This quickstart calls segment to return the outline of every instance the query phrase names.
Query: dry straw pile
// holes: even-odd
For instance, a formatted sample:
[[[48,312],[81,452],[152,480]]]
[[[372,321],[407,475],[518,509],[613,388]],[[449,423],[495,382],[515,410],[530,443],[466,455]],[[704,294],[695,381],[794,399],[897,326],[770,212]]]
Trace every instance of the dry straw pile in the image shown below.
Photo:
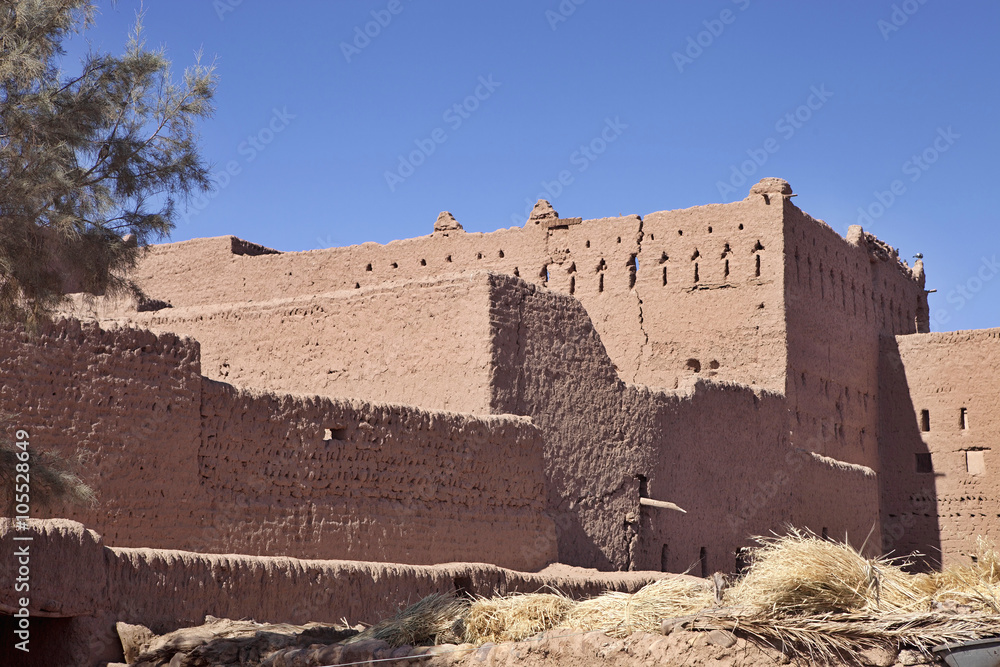
[[[811,533],[792,530],[784,537],[758,538],[746,575],[724,591],[711,581],[682,576],[658,580],[633,594],[610,592],[580,603],[554,593],[521,594],[470,601],[435,594],[355,637],[383,639],[393,645],[466,641],[473,644],[524,640],[557,626],[582,631],[600,630],[617,638],[637,632],[659,632],[665,619],[694,630],[726,629],[748,639],[816,660],[857,657],[857,652],[876,647],[891,649],[910,647],[926,651],[939,644],[1000,635],[1000,555],[986,541],[980,541],[978,557],[973,566],[951,568],[933,575],[907,573],[905,560],[866,557],[849,545],[821,539]]]

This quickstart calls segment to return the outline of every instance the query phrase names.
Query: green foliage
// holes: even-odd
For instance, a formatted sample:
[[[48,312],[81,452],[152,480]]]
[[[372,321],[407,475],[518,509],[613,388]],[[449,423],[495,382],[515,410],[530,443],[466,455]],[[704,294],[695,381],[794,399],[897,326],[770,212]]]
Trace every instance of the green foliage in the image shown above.
[[[128,275],[146,245],[167,235],[173,227],[177,201],[209,186],[208,169],[199,154],[195,122],[211,115],[216,78],[212,67],[200,64],[200,56],[179,82],[172,79],[165,53],[145,48],[140,15],[122,56],[91,52],[82,60],[79,72],[70,77],[59,69],[63,41],[91,25],[95,7],[86,0],[0,0],[0,320],[25,322],[33,330],[71,290],[99,294],[140,294]]]

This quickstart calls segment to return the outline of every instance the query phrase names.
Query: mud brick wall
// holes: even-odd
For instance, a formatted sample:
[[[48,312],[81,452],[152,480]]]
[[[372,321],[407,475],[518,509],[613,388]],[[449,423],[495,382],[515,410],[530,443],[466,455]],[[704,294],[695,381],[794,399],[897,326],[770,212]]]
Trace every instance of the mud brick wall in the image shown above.
[[[507,416],[484,417],[424,411],[404,406],[310,397],[279,396],[239,389],[207,380],[203,396],[203,445],[199,454],[199,473],[212,509],[210,538],[195,550],[263,555],[293,555],[304,558],[349,559],[428,564],[455,561],[487,562],[524,570],[538,569],[555,560],[553,524],[546,516],[541,434],[527,419]]]
[[[1000,369],[1000,329],[921,334],[884,339],[881,370],[882,416],[882,482],[883,520],[897,550],[918,549],[927,555],[929,564],[969,564],[979,535],[1000,542],[1000,398],[995,385]]]
[[[30,448],[61,454],[98,493],[98,504],[91,508],[76,506],[45,508],[33,503],[31,516],[61,516],[81,521],[104,534],[111,543],[126,546],[156,545],[183,549],[191,533],[196,533],[205,515],[198,480],[198,453],[201,429],[200,409],[202,384],[198,343],[190,339],[129,328],[110,331],[64,319],[29,338],[21,331],[4,330],[0,335],[0,411],[13,415],[12,421],[5,420],[5,438],[13,439],[17,427],[30,432]]]

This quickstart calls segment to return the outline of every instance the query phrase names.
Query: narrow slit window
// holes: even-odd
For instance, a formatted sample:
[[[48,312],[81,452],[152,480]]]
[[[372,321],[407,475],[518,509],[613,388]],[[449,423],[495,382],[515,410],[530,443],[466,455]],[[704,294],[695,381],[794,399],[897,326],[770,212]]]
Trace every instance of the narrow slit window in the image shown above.
[[[923,432],[930,432],[930,423],[929,410],[923,409],[920,414],[920,430]]]
[[[725,260],[724,269],[724,277],[728,278],[728,277],[730,273],[729,259]]]
[[[755,276],[760,278],[761,272],[761,265],[760,256],[759,254],[755,256]]]
[[[960,410],[960,416],[959,427],[962,431],[968,429],[968,415],[967,408],[963,407]]]
[[[662,270],[662,282],[663,286],[667,286],[667,267],[663,267]]]
[[[708,569],[707,552],[706,547],[701,547],[699,554],[699,559],[701,575],[702,578],[707,578],[709,575]]]
[[[699,267],[698,263],[695,263],[694,268],[694,281],[695,283],[699,282]]]

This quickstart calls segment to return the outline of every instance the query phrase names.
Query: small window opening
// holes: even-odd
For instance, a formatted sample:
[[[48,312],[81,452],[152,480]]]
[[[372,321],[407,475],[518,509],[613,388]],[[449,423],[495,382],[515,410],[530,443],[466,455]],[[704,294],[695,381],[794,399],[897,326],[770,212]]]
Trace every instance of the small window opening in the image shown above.
[[[694,268],[694,276],[693,278],[695,283],[699,282],[700,279],[699,274],[699,267],[698,263],[695,263]]]
[[[643,475],[637,475],[638,482],[639,486],[639,498],[649,498],[648,487],[648,478]]]
[[[571,277],[569,287],[569,294],[571,295],[575,294],[575,276]]]
[[[589,240],[587,240],[585,244],[586,249],[591,247],[591,244]]]
[[[963,407],[960,410],[960,416],[959,427],[962,431],[968,429],[968,415],[967,408]]]
[[[730,272],[729,259],[725,260],[724,271],[724,277],[728,277],[730,274]]]
[[[368,263],[366,267],[366,271],[370,272],[373,271],[373,265],[370,263]]]
[[[678,235],[681,236],[683,235],[683,230],[678,230]]]
[[[502,249],[500,251],[499,249],[498,256],[500,258],[504,258],[505,256],[505,255]]]
[[[667,285],[667,267],[664,266],[662,269],[662,285],[665,286]]]
[[[481,252],[477,252],[477,259],[482,259],[483,257],[482,253]]]
[[[701,578],[706,578],[709,576],[707,556],[707,552],[706,547],[701,547],[699,553],[699,559],[701,574]]]
[[[340,440],[347,440],[347,428],[326,428],[324,431],[323,441]]]
[[[930,432],[930,423],[929,410],[923,409],[920,414],[920,430],[924,432]]]
[[[713,233],[713,229],[710,225],[707,230],[709,234]]]
[[[426,264],[427,264],[425,259],[421,259],[420,261],[420,265],[422,266],[426,266]]]
[[[738,229],[741,230],[745,229],[744,228],[744,226],[742,223],[738,225]]]
[[[931,455],[930,453],[915,453],[915,469],[917,473],[927,474],[933,472],[933,467]]]
[[[760,278],[761,272],[761,259],[759,254],[755,256],[755,276]]]
[[[603,292],[604,290],[604,276],[603,271],[599,276],[599,292]]]

